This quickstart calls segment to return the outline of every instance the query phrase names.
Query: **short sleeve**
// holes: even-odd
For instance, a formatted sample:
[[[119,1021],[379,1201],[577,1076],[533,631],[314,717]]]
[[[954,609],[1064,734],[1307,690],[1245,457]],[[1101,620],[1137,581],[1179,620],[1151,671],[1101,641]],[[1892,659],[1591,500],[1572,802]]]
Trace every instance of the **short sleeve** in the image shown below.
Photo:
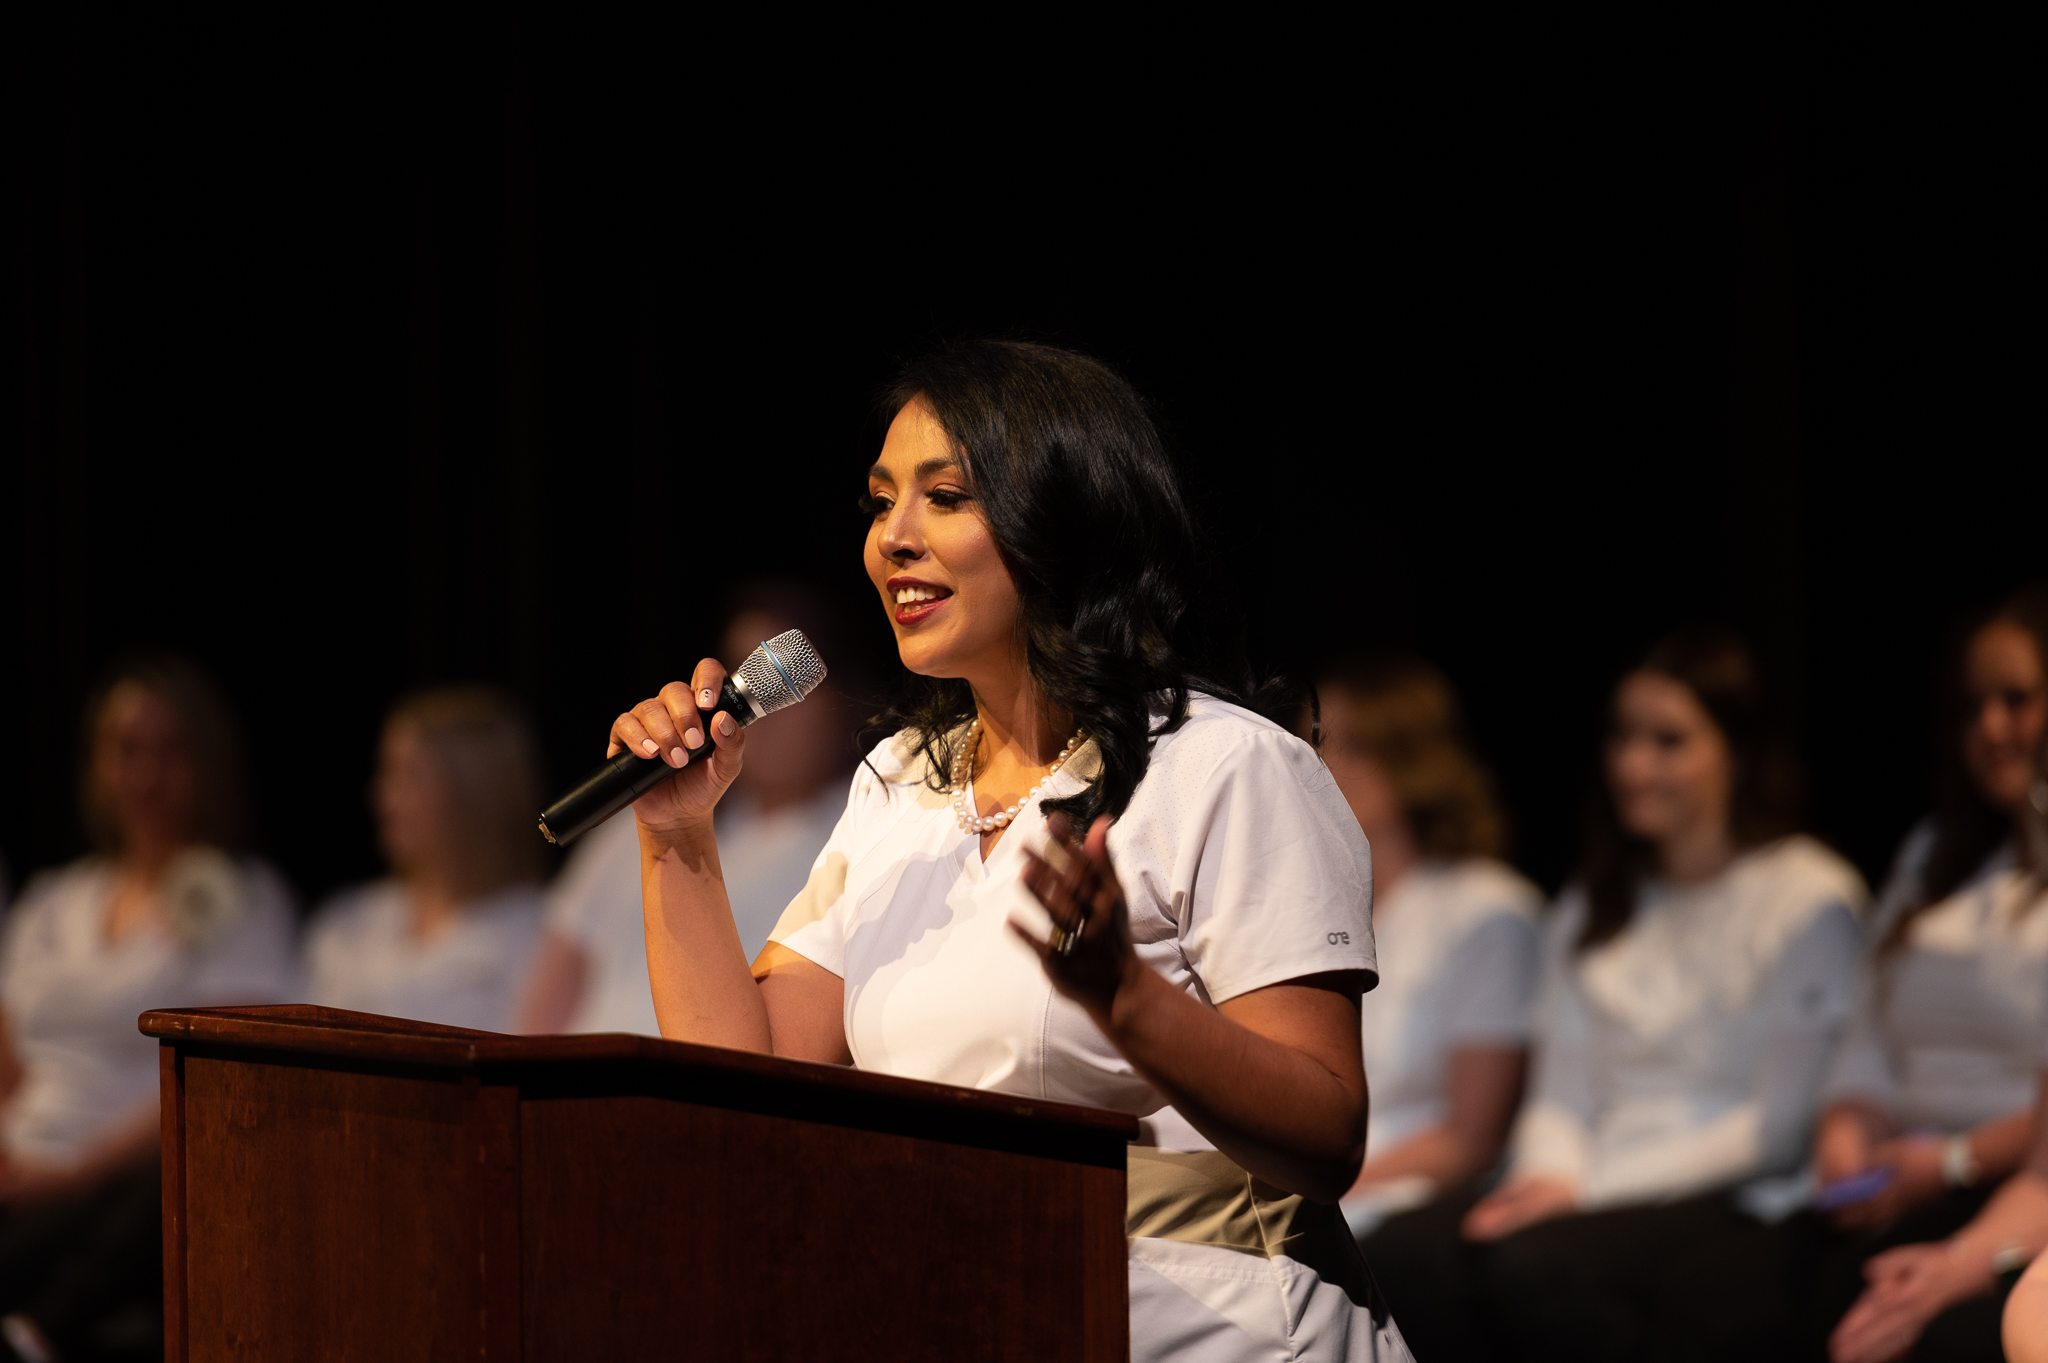
[[[1449,954],[1440,974],[1445,983],[1443,1034],[1446,1045],[1518,1045],[1527,1041],[1530,1033],[1530,1013],[1538,966],[1538,936],[1534,924],[1521,913],[1494,913],[1473,928]]]
[[[283,1002],[297,992],[300,982],[295,950],[296,919],[289,891],[279,874],[260,862],[244,862],[242,868],[250,896],[250,910],[240,923],[200,949],[194,965],[190,995],[192,1006],[229,1006]]]
[[[871,796],[877,783],[872,773],[864,770],[855,775],[846,810],[842,813],[826,843],[814,861],[805,884],[778,919],[767,940],[783,946],[838,976],[844,978],[848,875],[855,852],[859,808],[864,796]]]
[[[1370,853],[1363,833],[1313,748],[1281,730],[1264,728],[1247,733],[1224,752],[1208,774],[1184,830],[1171,893],[1183,951],[1213,1003],[1289,980],[1327,972],[1364,971],[1369,989],[1378,979],[1372,930]]]

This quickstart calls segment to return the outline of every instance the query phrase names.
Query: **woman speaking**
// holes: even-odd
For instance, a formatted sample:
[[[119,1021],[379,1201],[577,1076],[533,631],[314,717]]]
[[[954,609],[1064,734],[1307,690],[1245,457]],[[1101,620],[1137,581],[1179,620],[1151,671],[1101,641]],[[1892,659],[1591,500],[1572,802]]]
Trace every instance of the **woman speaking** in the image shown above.
[[[712,659],[615,721],[612,744],[689,770],[637,802],[650,980],[663,1036],[1111,1109],[1152,1118],[1128,1159],[1132,1358],[1203,1360],[1408,1358],[1334,1205],[1360,1170],[1367,1111],[1358,1001],[1374,981],[1369,848],[1316,751],[1259,711],[1277,698],[1255,687],[1229,627],[1203,615],[1195,527],[1159,436],[1134,390],[1102,365],[1076,354],[1024,344],[978,342],[911,364],[889,394],[893,420],[867,480],[865,560],[909,676],[885,723],[896,731],[867,755],[830,842],[750,971],[728,906],[713,829],[713,808],[742,768],[745,736],[725,715],[697,728],[726,674]],[[1275,573],[1271,559],[1245,555],[1245,572]]]

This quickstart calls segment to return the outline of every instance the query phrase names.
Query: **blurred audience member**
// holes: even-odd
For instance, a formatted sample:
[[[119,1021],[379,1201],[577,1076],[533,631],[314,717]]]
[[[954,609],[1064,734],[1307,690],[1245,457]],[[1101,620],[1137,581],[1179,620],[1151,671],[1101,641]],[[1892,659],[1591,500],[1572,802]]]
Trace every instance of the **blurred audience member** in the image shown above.
[[[829,608],[809,589],[787,583],[756,583],[737,592],[719,656],[734,668],[762,641],[791,628],[801,628],[836,671],[807,701],[747,730],[743,771],[715,815],[719,856],[741,945],[748,959],[758,955],[781,913],[803,888],[846,803],[846,781],[855,759],[845,687],[850,661]],[[518,1029],[525,1032],[633,1032],[659,1036],[646,963],[637,828],[627,809],[581,839],[550,896],[546,930],[521,1006]]]
[[[537,884],[544,848],[533,821],[542,800],[535,740],[521,708],[507,696],[481,686],[424,691],[400,703],[385,724],[371,793],[381,846],[396,876],[341,894],[322,908],[308,931],[309,996],[317,1004],[483,1030],[510,1030],[516,994],[540,934],[543,901]]]
[[[1827,1257],[1814,1293],[1822,1330],[1834,1325],[1837,1357],[1887,1359],[1920,1337],[1919,1357],[1996,1356],[1998,1303],[1983,1265],[1958,1265],[1940,1289],[1905,1295],[1866,1286],[1865,1262],[1894,1246],[1935,1241],[1966,1225],[2027,1155],[2043,1038],[2048,1035],[2048,913],[2040,912],[2036,865],[2015,830],[2026,812],[2048,711],[2048,587],[2017,593],[1968,635],[1950,673],[1935,815],[1912,831],[1898,857],[1871,926],[1876,945],[1849,1034],[1828,1085],[1831,1098],[1813,1149],[1824,1209],[1851,1239]],[[1859,1296],[1867,1305],[1843,1320]]]
[[[160,1351],[161,1246],[157,1043],[137,1031],[137,1016],[148,1008],[279,1002],[293,981],[293,914],[286,886],[270,867],[243,855],[248,828],[240,739],[230,709],[208,680],[183,660],[153,657],[120,670],[87,708],[80,787],[85,821],[99,852],[29,882],[8,924],[0,984],[0,1314],[5,1347],[78,1359]]]
[[[1688,631],[1666,638],[1618,686],[1584,864],[1548,920],[1534,1031],[1536,1058],[1531,1096],[1517,1123],[1506,1180],[1466,1210],[1452,1197],[1410,1216],[1401,1254],[1375,1258],[1391,1303],[1419,1356],[1603,1359],[1730,1356],[1737,1347],[1781,1341],[1790,1323],[1780,1238],[1748,1213],[1782,1197],[1810,1139],[1818,1088],[1852,998],[1864,889],[1854,870],[1815,842],[1793,833],[1798,775],[1776,734],[1751,657],[1738,640],[1720,631]]]
[[[1469,750],[1455,696],[1439,671],[1416,659],[1391,658],[1356,661],[1327,673],[1318,686],[1325,761],[1370,841],[1374,884],[1373,923],[1382,976],[1362,1004],[1364,1056],[1373,1091],[1366,1162],[1344,1207],[1355,1232],[1365,1235],[1383,1220],[1493,1168],[1520,1098],[1537,961],[1534,917],[1541,893],[1497,859],[1505,834],[1489,776]],[[1369,1246],[1368,1259],[1377,1262],[1386,1252]]]

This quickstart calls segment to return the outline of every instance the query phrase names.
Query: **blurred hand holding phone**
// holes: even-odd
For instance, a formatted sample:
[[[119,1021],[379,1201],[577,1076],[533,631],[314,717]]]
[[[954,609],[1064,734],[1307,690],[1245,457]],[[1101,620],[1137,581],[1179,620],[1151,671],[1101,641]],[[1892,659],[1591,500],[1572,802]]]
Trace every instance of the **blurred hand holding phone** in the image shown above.
[[[1819,1191],[1814,1205],[1820,1212],[1830,1212],[1868,1201],[1883,1192],[1893,1181],[1893,1170],[1886,1166],[1877,1166],[1843,1178],[1822,1187]]]

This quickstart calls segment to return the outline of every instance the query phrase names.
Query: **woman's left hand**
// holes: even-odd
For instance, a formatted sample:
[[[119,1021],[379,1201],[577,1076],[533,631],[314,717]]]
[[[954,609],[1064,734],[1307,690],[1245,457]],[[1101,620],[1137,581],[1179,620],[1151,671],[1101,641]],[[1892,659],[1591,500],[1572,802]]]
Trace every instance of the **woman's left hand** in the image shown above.
[[[1094,1013],[1108,1016],[1118,991],[1134,970],[1143,970],[1130,942],[1127,905],[1109,859],[1106,843],[1111,820],[1106,816],[1096,819],[1083,840],[1067,817],[1055,812],[1048,821],[1050,860],[1026,848],[1023,882],[1052,919],[1055,930],[1051,945],[1041,943],[1013,922],[1012,929],[1038,952],[1056,988]]]
[[[1917,1135],[1881,1141],[1871,1150],[1870,1167],[1890,1169],[1891,1180],[1879,1193],[1865,1201],[1841,1209],[1836,1218],[1837,1224],[1847,1229],[1873,1229],[1888,1226],[1903,1213],[1940,1195],[1947,1186],[1942,1169],[1943,1140],[1940,1136]]]
[[[1972,1267],[1958,1260],[1943,1242],[1904,1245],[1873,1257],[1864,1267],[1869,1286],[1836,1326],[1828,1342],[1831,1363],[1887,1363],[1906,1354],[1934,1318],[1950,1306],[1991,1289],[1994,1284],[1988,1263]]]

